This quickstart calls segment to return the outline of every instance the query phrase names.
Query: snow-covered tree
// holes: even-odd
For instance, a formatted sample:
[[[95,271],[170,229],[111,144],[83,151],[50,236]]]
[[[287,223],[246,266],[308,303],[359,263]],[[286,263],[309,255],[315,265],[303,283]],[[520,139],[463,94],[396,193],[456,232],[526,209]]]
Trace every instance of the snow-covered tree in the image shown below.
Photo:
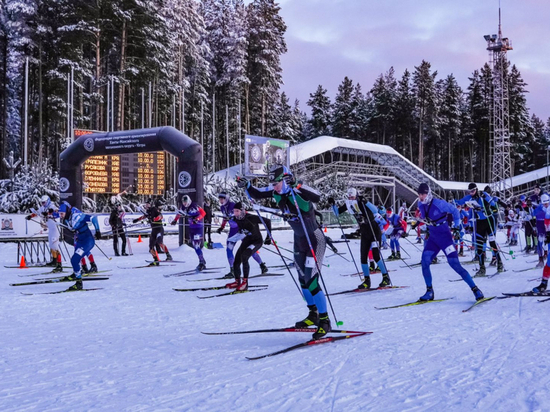
[[[338,87],[338,90],[332,108],[332,132],[334,136],[344,138],[353,138],[353,132],[350,126],[350,120],[353,116],[354,107],[353,100],[354,86],[353,81],[346,76],[342,82]]]
[[[414,113],[417,124],[418,140],[418,166],[423,169],[424,163],[424,147],[426,136],[425,136],[428,131],[430,120],[430,112],[434,111],[436,100],[435,79],[437,75],[437,71],[431,72],[431,64],[423,60],[420,66],[415,66],[415,70],[413,74],[413,85],[412,89],[415,99],[415,108]]]
[[[314,138],[315,137],[331,134],[331,104],[330,99],[327,95],[327,90],[320,85],[319,85],[314,93],[310,93],[310,98],[307,102],[307,104],[311,109],[311,117],[308,121],[309,124],[310,136]]]
[[[248,31],[248,61],[247,76],[250,81],[250,85],[245,92],[245,120],[247,131],[253,134],[266,135],[268,119],[279,97],[279,88],[283,81],[282,76],[281,57],[287,50],[285,39],[286,25],[280,15],[280,6],[273,0],[255,0],[247,7]]]

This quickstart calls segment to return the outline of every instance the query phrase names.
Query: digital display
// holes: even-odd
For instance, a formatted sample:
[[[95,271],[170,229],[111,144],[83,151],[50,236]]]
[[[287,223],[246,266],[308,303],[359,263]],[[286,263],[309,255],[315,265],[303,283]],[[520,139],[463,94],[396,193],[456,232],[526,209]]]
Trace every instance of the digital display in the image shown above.
[[[145,153],[135,153],[116,155],[93,156],[87,159],[82,166],[83,173],[84,193],[90,193],[117,194],[130,187],[132,191],[140,195],[164,195],[165,189],[165,171],[166,157],[164,152],[149,152]],[[75,130],[75,136],[82,136],[94,132],[87,130]]]

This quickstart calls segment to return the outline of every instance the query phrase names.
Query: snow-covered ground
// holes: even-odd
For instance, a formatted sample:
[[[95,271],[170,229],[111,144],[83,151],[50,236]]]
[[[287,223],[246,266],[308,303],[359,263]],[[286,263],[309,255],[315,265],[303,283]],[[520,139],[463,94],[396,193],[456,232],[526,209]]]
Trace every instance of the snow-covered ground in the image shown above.
[[[220,273],[168,278],[163,275],[194,268],[198,262],[192,248],[177,247],[177,236],[168,236],[166,241],[175,259],[187,262],[173,266],[125,270],[118,267],[146,264],[148,243],[132,243],[134,256],[107,259],[95,248],[94,253],[100,269],[113,269],[107,281],[85,282],[85,288],[103,287],[91,292],[25,296],[20,293],[63,290],[69,283],[13,287],[8,284],[32,279],[29,275],[46,269],[9,269],[2,266],[16,263],[15,244],[0,244],[1,279],[0,286],[0,411],[148,411],[153,410],[260,411],[549,411],[550,368],[547,323],[550,302],[540,303],[537,298],[494,299],[466,313],[461,312],[475,300],[465,282],[448,282],[458,277],[447,264],[432,265],[436,298],[454,298],[444,302],[386,310],[374,308],[415,301],[425,290],[420,268],[407,269],[402,261],[388,262],[393,283],[411,288],[334,296],[331,301],[344,329],[372,331],[372,335],[305,348],[266,359],[250,361],[244,357],[262,355],[309,339],[309,333],[282,333],[212,336],[202,335],[200,331],[227,331],[290,326],[308,313],[304,302],[290,276],[253,279],[250,284],[269,284],[269,290],[204,300],[196,298],[220,292],[176,292],[171,289],[219,285],[225,281],[191,282],[187,280],[220,276],[227,272],[225,249],[205,250],[208,266],[226,266]],[[486,296],[531,290],[542,271],[513,272],[518,269],[535,266],[536,255],[523,256],[516,247],[516,260],[507,255],[506,272],[496,277],[475,280]],[[324,280],[331,293],[356,287],[359,278],[339,275],[354,272],[354,265],[334,255],[325,259]],[[420,251],[404,239],[403,247],[412,257],[406,260],[410,265],[419,261]],[[290,230],[274,232],[281,246],[292,248]],[[269,265],[281,264],[279,256],[262,250],[261,255]],[[112,255],[111,240],[98,242],[102,249]],[[358,260],[359,240],[349,244]],[[341,235],[335,228],[328,233],[334,240]],[[258,264],[251,262],[252,274],[259,274]],[[214,241],[225,241],[225,236],[215,234]],[[382,276],[374,274],[372,282],[377,284]],[[336,246],[347,253],[345,243]],[[504,244],[504,234],[499,234],[499,243]]]

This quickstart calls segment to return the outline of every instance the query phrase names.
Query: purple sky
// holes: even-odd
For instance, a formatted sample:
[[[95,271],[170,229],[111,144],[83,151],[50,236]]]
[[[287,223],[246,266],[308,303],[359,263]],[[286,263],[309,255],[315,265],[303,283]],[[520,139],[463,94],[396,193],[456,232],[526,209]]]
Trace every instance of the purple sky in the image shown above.
[[[489,59],[483,35],[498,33],[498,0],[415,0],[279,0],[282,16],[287,25],[286,37],[288,52],[282,58],[284,89],[292,103],[297,97],[303,110],[308,109],[306,102],[319,84],[326,88],[332,101],[345,75],[361,85],[364,92],[370,90],[376,78],[393,66],[398,80],[406,68],[412,72],[424,59],[432,64],[432,69],[437,70],[439,79],[453,73],[462,89],[468,88],[468,77]],[[511,39],[514,50],[508,52],[508,59],[519,68],[528,90],[527,103],[531,114],[535,114],[546,122],[550,115],[550,0],[501,0],[503,36]]]

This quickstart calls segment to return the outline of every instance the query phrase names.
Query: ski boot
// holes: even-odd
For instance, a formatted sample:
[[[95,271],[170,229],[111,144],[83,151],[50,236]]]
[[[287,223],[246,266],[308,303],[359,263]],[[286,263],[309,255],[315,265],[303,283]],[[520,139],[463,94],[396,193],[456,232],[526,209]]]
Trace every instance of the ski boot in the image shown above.
[[[333,253],[338,254],[338,249],[336,247],[332,246],[331,247],[331,251],[332,249]]]
[[[459,250],[458,256],[460,257],[464,257],[464,251],[462,245]]]
[[[73,274],[64,277],[59,280],[63,282],[68,281],[73,281],[77,280],[77,277],[75,273],[71,273]]]
[[[370,276],[365,276],[364,279],[363,283],[358,286],[357,289],[370,289],[371,287],[371,281]]]
[[[213,249],[213,243],[210,241],[209,241],[206,246],[208,250],[209,249]]]
[[[82,290],[83,288],[83,284],[82,279],[78,278],[77,280],[76,278],[76,283],[67,289],[69,291],[73,291]]]
[[[422,239],[421,238],[417,238],[416,240],[416,244],[422,244]]]
[[[222,278],[225,279],[233,279],[235,278],[234,273],[234,271],[232,267],[231,267],[229,272]]]
[[[400,251],[397,251],[395,255],[396,260],[400,260],[401,258],[401,256]]]
[[[309,313],[307,317],[301,321],[296,322],[295,325],[296,328],[306,328],[310,326],[316,325],[316,327],[319,323],[319,314],[315,305],[308,305],[309,311]]]
[[[86,274],[90,273],[90,271],[85,263],[81,265],[82,271],[82,273]]]
[[[474,294],[476,301],[478,301],[484,298],[484,296],[482,292],[481,292],[477,286],[476,286],[472,288],[471,289]]]
[[[56,264],[56,259],[54,258],[51,259],[53,260],[45,264],[45,266],[49,267],[57,265]]]
[[[497,264],[497,257],[495,256],[493,256],[490,263],[490,266],[496,266]]]
[[[502,261],[499,259],[497,263],[497,273],[500,273],[505,271]]]
[[[485,277],[486,275],[486,270],[485,266],[480,266],[480,267],[475,276],[476,277]]]
[[[426,293],[418,299],[420,300],[418,301],[429,301],[434,300],[434,294],[433,287],[427,287]]]
[[[120,255],[118,251],[119,250],[114,250],[114,253],[115,257],[119,257]]]
[[[375,272],[377,269],[376,265],[374,261],[371,261],[369,264],[369,268],[371,272]]]
[[[159,266],[160,264],[160,262],[155,258],[153,262],[149,263],[148,267],[149,266],[151,267],[155,266]]]
[[[438,258],[436,257],[432,260],[431,264],[438,264]]]
[[[392,252],[388,258],[385,260],[391,261],[396,260],[396,256],[394,252]]]
[[[543,257],[539,257],[539,260],[536,266],[536,268],[543,268],[545,265],[545,261]]]
[[[268,273],[269,270],[268,269],[265,263],[266,262],[262,262],[260,265],[261,273],[263,274]]]
[[[246,278],[244,278],[237,287],[236,290],[236,291],[241,292],[247,291],[248,289],[248,279]]]
[[[206,269],[206,264],[204,262],[200,262],[198,266],[196,267],[196,271],[200,272]]]
[[[61,262],[56,262],[56,266],[55,267],[52,271],[52,273],[58,273],[63,272],[63,270]]]
[[[124,251],[122,251],[121,256],[128,256],[128,254]]]
[[[168,252],[166,252],[166,257],[165,261],[172,261],[173,259],[170,253]]]
[[[379,287],[384,287],[391,286],[391,280],[388,274],[386,273],[387,274],[383,274],[382,280],[379,285]]]
[[[319,322],[317,330],[313,334],[312,336],[313,340],[317,340],[322,338],[328,333],[332,330],[331,327],[331,323],[327,313],[324,313],[319,315]]]
[[[91,262],[90,269],[89,273],[96,273],[98,272],[98,268],[95,262]]]
[[[541,293],[545,292],[547,288],[548,280],[546,279],[542,279],[541,284],[531,290],[535,293]]]
[[[234,282],[229,283],[225,285],[225,288],[236,289],[240,286],[240,279],[235,279]]]

